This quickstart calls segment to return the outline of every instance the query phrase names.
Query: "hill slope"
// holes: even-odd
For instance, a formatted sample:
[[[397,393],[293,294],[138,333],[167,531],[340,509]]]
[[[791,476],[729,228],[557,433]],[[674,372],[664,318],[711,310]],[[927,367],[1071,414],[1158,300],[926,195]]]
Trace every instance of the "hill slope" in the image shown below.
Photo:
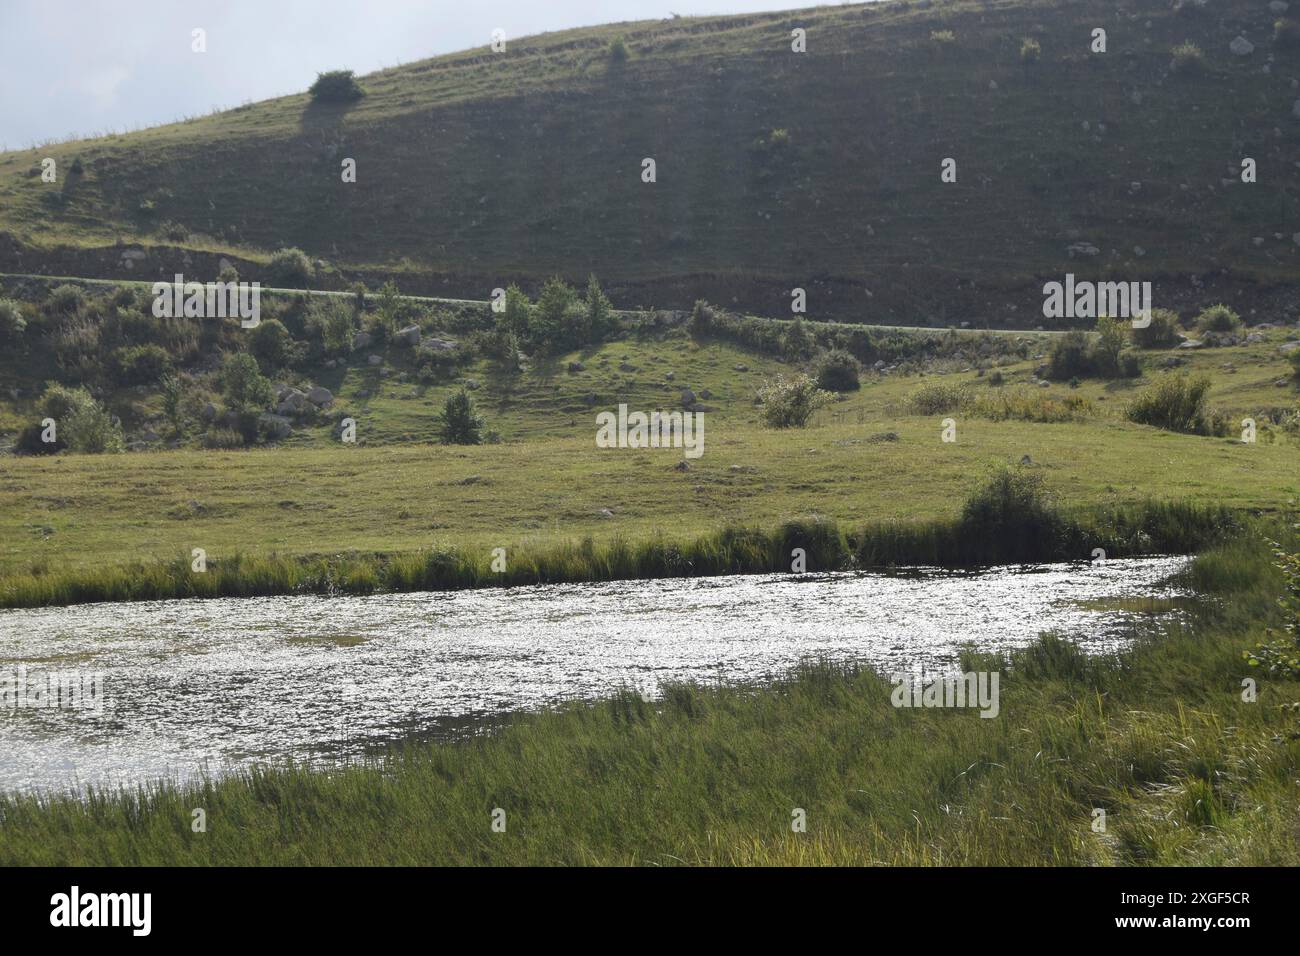
[[[687,305],[697,295],[774,315],[786,311],[792,286],[809,288],[811,313],[870,321],[946,322],[994,313],[1014,325],[1038,324],[1042,277],[1065,273],[1156,282],[1157,305],[1221,297],[1288,313],[1297,303],[1283,282],[1300,272],[1300,153],[1299,54],[1272,43],[1274,14],[1263,0],[1212,3],[995,2],[888,3],[737,17],[673,19],[557,33],[402,66],[361,79],[369,94],[352,108],[315,107],[304,93],[164,127],[0,157],[0,271],[135,277],[214,271],[218,254],[236,261],[244,278],[256,278],[271,249],[293,244],[328,262],[322,287],[395,271],[403,290],[481,298],[513,277],[531,285],[552,272],[577,280],[595,270],[620,304]],[[1173,70],[1170,50],[1189,38],[1204,51],[1201,70]],[[42,183],[38,164],[47,155],[59,161],[59,183]],[[1258,163],[1258,183],[1240,182],[1240,163],[1247,155]],[[1021,60],[1024,37],[1042,45],[1038,63]],[[1107,31],[1107,53],[1090,53],[1092,30]],[[357,182],[341,182],[342,158],[357,160]],[[957,161],[957,183],[940,182],[940,163]],[[807,53],[790,50],[794,28],[807,30]],[[1248,56],[1228,51],[1238,34],[1255,44]],[[657,162],[657,183],[641,182],[645,157]],[[126,259],[117,243],[139,244],[146,258]],[[626,60],[611,50],[625,36]]]

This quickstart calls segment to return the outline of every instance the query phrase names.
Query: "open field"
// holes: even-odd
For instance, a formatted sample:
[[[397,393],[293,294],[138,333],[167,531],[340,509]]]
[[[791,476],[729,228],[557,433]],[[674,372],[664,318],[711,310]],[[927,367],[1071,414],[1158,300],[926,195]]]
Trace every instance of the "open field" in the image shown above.
[[[1185,622],[1152,633],[1118,658],[1090,659],[1051,636],[1008,661],[972,654],[962,662],[965,669],[1004,669],[1000,717],[986,721],[970,710],[892,708],[890,682],[867,671],[811,664],[771,687],[671,686],[656,704],[631,693],[516,719],[499,731],[459,744],[414,744],[385,762],[327,772],[284,766],[181,790],[166,785],[77,799],[0,796],[0,864],[182,865],[501,864],[1288,865],[1300,864],[1295,776],[1300,768],[1300,728],[1294,708],[1300,683],[1247,670],[1240,654],[1257,640],[1283,584],[1257,539],[1229,543],[1198,558],[1189,576],[1205,595]],[[1258,701],[1242,701],[1241,677],[1259,677]],[[206,812],[206,833],[191,832],[193,809]],[[805,811],[806,833],[792,832],[793,813]],[[1104,833],[1094,830],[1097,808],[1107,813]],[[497,809],[504,811],[505,832],[491,829]]]

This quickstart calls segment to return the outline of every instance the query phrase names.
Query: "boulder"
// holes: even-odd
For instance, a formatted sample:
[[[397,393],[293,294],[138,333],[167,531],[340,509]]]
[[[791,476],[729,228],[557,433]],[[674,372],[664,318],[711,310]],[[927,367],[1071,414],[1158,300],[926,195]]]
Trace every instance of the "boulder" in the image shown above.
[[[382,356],[374,354],[370,354],[367,358],[368,365],[373,366],[378,366],[382,364],[383,360]]]
[[[696,403],[696,397],[694,392],[688,388],[683,388],[681,392],[681,404],[688,409]]]
[[[322,406],[328,404],[333,401],[334,397],[329,389],[317,385],[310,389],[306,396],[308,401],[317,406]]]
[[[373,338],[370,333],[363,331],[358,331],[354,333],[352,341],[352,349],[357,350],[367,348],[372,344]]]
[[[259,431],[274,440],[280,440],[288,437],[292,430],[292,423],[289,417],[276,414],[263,414],[258,417]]]
[[[458,345],[457,341],[435,337],[428,337],[419,342],[420,347],[426,350],[433,351],[450,351],[456,349]]]
[[[569,361],[567,368],[568,372],[575,373],[583,371],[585,368],[584,364],[580,361]]]
[[[420,343],[421,330],[418,325],[412,325],[400,330],[393,335],[393,343],[401,347],[414,347]]]
[[[1229,45],[1230,52],[1238,56],[1247,56],[1254,52],[1254,45],[1247,40],[1242,36],[1239,35],[1231,41]]]

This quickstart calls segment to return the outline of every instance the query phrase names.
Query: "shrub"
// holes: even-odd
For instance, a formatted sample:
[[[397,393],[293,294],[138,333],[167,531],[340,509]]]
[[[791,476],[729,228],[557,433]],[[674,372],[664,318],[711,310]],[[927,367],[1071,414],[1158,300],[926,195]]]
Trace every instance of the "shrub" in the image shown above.
[[[437,416],[439,440],[444,444],[471,445],[482,444],[482,429],[485,421],[477,415],[473,402],[467,391],[463,388],[448,397],[444,405],[443,411]]]
[[[959,539],[981,543],[981,550],[992,556],[990,560],[1013,560],[1026,559],[1048,542],[1055,543],[1062,537],[1064,523],[1052,506],[1045,492],[1041,475],[1018,470],[1004,469],[971,495],[964,504],[960,520]]]
[[[314,269],[309,258],[302,250],[295,248],[281,248],[273,254],[268,267],[268,274],[272,281],[280,285],[290,287],[303,287],[314,277]]]
[[[380,288],[375,297],[376,309],[367,325],[367,329],[382,340],[386,340],[400,328],[399,323],[403,313],[403,304],[398,287],[392,280],[388,280]]]
[[[1241,321],[1238,315],[1224,304],[1216,304],[1204,310],[1197,316],[1196,323],[1197,329],[1202,332],[1233,332],[1241,326]]]
[[[264,370],[269,371],[284,367],[288,362],[292,352],[292,338],[286,327],[278,319],[267,319],[259,323],[252,331],[250,339],[250,349]]]
[[[1201,48],[1189,40],[1187,40],[1172,49],[1172,67],[1175,71],[1189,73],[1200,72],[1204,67],[1204,60]]]
[[[204,448],[214,450],[230,450],[243,448],[246,443],[243,435],[238,430],[222,427],[215,427],[205,432],[201,439],[201,443]]]
[[[336,70],[319,73],[308,91],[314,103],[345,103],[354,102],[366,95],[366,91],[359,85],[352,70]]]
[[[265,409],[272,402],[273,394],[271,383],[262,375],[254,358],[246,353],[233,353],[226,356],[220,374],[221,385],[227,404],[236,411]]]
[[[27,323],[20,304],[16,301],[8,299],[0,299],[0,339],[6,339],[11,340],[20,338],[26,329]]]
[[[98,403],[93,400],[72,410],[61,436],[66,439],[69,450],[80,453],[118,453],[124,450],[124,441],[120,424]]]
[[[1097,338],[1091,348],[1090,364],[1095,373],[1103,377],[1114,378],[1122,373],[1120,357],[1127,340],[1127,336],[1124,322],[1109,316],[1100,316],[1095,327]]]
[[[799,360],[805,358],[811,354],[814,344],[801,319],[796,318],[783,333],[781,341],[781,351],[784,356],[793,360]]]
[[[15,449],[19,454],[38,455],[53,455],[67,446],[57,428],[54,436],[56,441],[46,443],[43,439],[45,432],[45,426],[40,424],[31,424],[22,429],[17,439]]]
[[[832,401],[832,396],[827,392],[818,389],[813,379],[805,375],[799,375],[792,377],[780,377],[759,389],[762,422],[772,428],[806,427],[815,412]]]
[[[1087,376],[1091,371],[1091,362],[1088,335],[1079,331],[1071,331],[1057,338],[1053,344],[1049,358],[1047,376],[1053,380],[1062,381],[1077,377]]]
[[[1139,394],[1128,406],[1125,414],[1130,421],[1176,432],[1205,435],[1226,433],[1226,426],[1206,411],[1206,398],[1212,383],[1208,377],[1190,378],[1187,374],[1166,376]]]
[[[1139,347],[1146,349],[1166,348],[1175,344],[1179,338],[1177,330],[1179,318],[1175,312],[1165,309],[1153,309],[1150,318],[1150,322],[1146,327],[1132,327],[1132,338]]]
[[[309,335],[319,340],[321,348],[326,354],[336,354],[350,351],[355,330],[355,310],[333,297],[315,297],[309,304],[305,326]]]
[[[1280,19],[1275,22],[1273,39],[1274,45],[1283,50],[1294,51],[1300,49],[1300,23],[1287,19]]]
[[[817,364],[816,373],[816,380],[818,387],[831,392],[852,392],[860,389],[860,367],[858,361],[846,351],[837,349],[824,353]]]
[[[109,372],[115,382],[121,385],[151,385],[156,383],[169,371],[171,363],[167,352],[159,346],[147,344],[117,348],[108,357]]]
[[[616,63],[621,63],[626,62],[629,57],[629,51],[624,37],[618,36],[611,41],[608,52],[610,60]]]
[[[45,415],[55,420],[57,437],[61,447],[65,446],[71,451],[83,453],[120,452],[124,447],[121,428],[114,418],[83,388],[70,389],[59,384],[50,384],[45,390],[40,404]]]
[[[1041,54],[1041,47],[1038,41],[1032,38],[1023,38],[1020,50],[1020,58],[1023,64],[1035,64],[1040,60]]]
[[[49,311],[56,314],[71,314],[79,311],[85,302],[85,295],[79,287],[65,284],[57,287],[50,293],[47,303]]]
[[[912,414],[933,415],[946,413],[958,410],[968,401],[967,391],[961,384],[947,382],[932,382],[924,385],[908,397],[907,405]]]
[[[566,316],[574,302],[573,290],[557,276],[546,281],[530,316],[524,339],[531,350],[541,352],[557,350],[570,344],[569,335],[573,331],[571,325],[566,326]]]

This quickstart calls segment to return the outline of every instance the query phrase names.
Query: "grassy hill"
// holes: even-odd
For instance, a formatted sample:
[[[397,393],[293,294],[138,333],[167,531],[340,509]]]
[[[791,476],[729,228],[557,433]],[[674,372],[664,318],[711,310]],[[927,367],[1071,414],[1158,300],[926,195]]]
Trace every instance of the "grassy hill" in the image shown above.
[[[531,289],[553,272],[577,282],[594,270],[619,304],[687,307],[697,296],[770,315],[787,313],[791,287],[808,288],[811,314],[877,322],[1041,324],[1041,277],[1064,274],[1155,281],[1158,306],[1232,299],[1244,315],[1291,317],[1299,302],[1290,280],[1300,268],[1299,116],[1300,53],[1272,40],[1276,16],[1259,0],[1214,3],[910,2],[902,1],[779,13],[619,24],[510,41],[504,54],[484,47],[363,76],[367,96],[346,108],[313,104],[306,94],[257,103],[154,129],[0,155],[0,271],[140,278],[186,270],[214,274],[223,255],[247,278],[259,278],[273,249],[297,245],[324,263],[315,284],[328,288],[395,275],[404,291],[477,298],[515,278]],[[1171,49],[1189,40],[1203,51],[1198,68],[1173,69]],[[59,182],[42,183],[39,162],[48,155],[58,162]],[[1241,183],[1242,158],[1257,161],[1258,182]],[[790,51],[794,28],[807,30],[807,53]],[[341,182],[342,159],[357,160],[357,182]],[[957,162],[957,182],[940,182],[941,160]],[[1093,29],[1106,29],[1106,53],[1090,52]],[[1255,44],[1249,56],[1228,51],[1238,34]],[[640,180],[645,157],[657,162],[657,183]],[[1037,62],[1021,57],[1027,37],[1040,44]]]

